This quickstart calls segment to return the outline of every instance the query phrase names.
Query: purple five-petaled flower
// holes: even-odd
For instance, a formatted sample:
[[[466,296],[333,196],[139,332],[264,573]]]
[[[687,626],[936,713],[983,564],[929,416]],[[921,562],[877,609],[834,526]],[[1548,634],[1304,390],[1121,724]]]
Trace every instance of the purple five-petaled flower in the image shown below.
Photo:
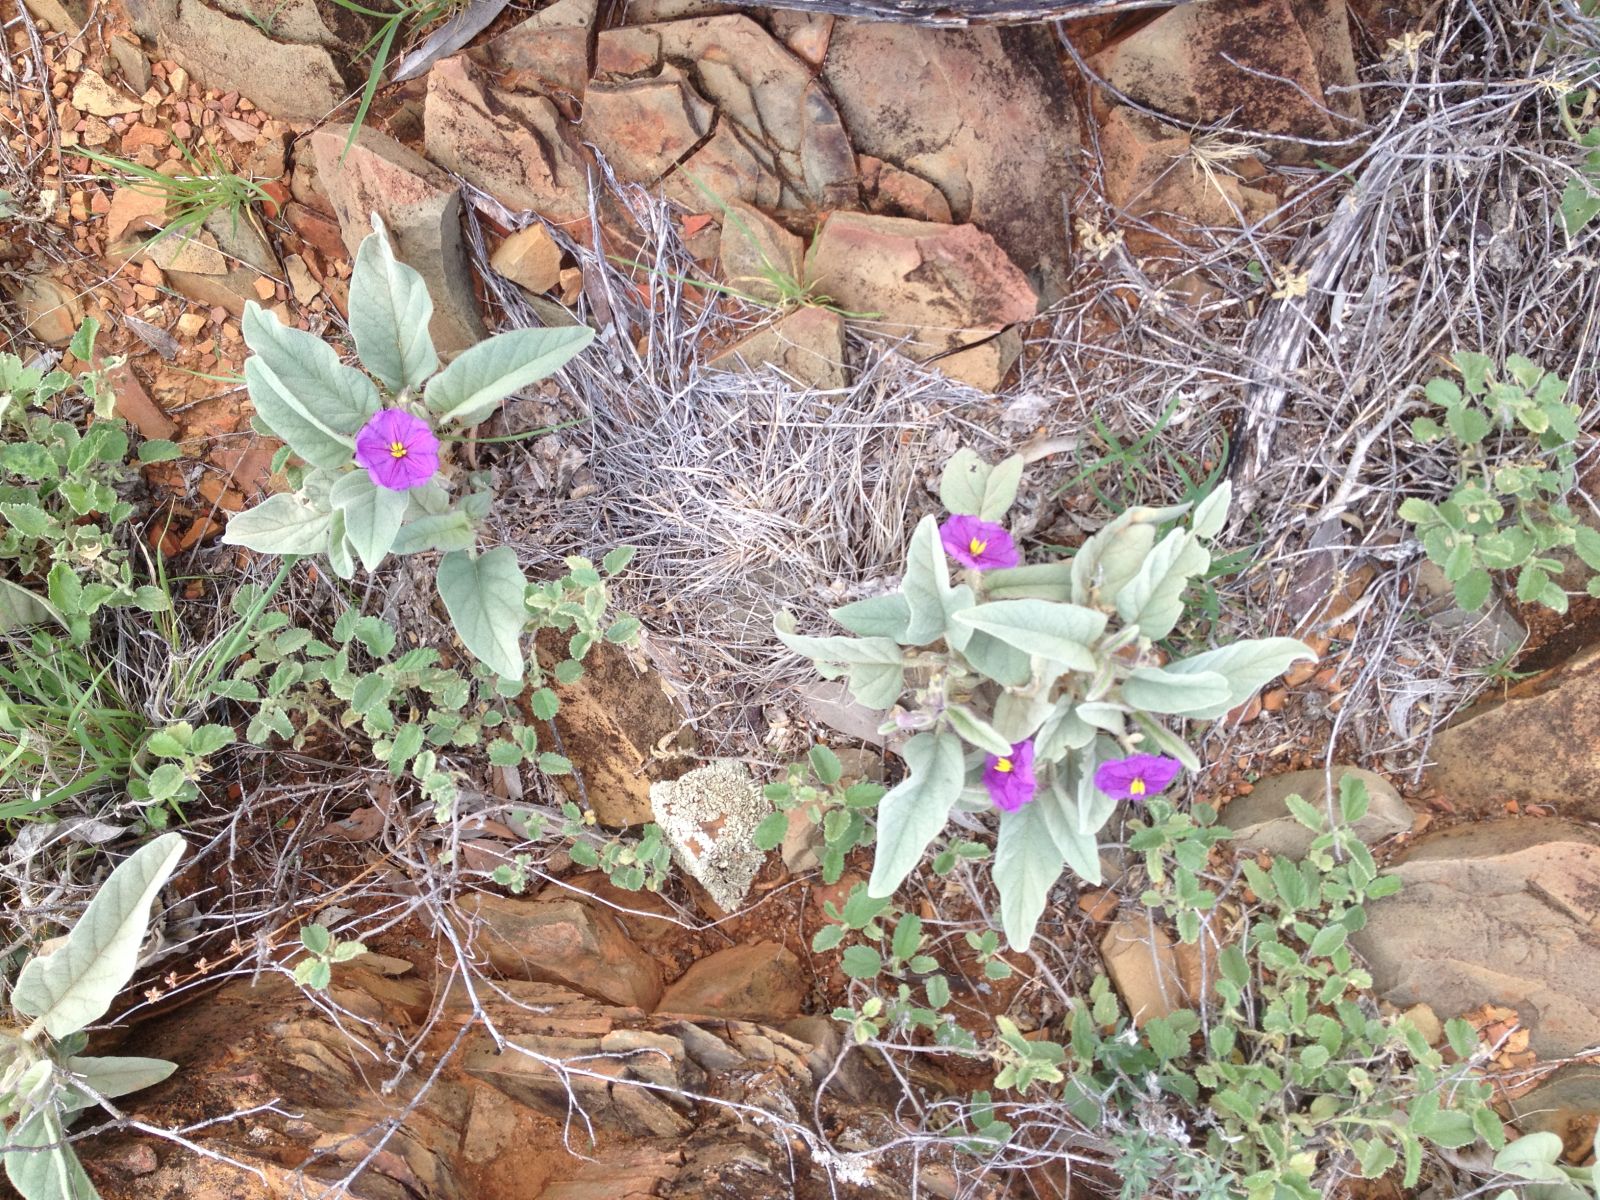
[[[1118,799],[1140,801],[1161,792],[1173,782],[1183,768],[1177,760],[1164,756],[1145,754],[1135,754],[1125,758],[1102,763],[1095,772],[1095,786],[1103,792]]]
[[[411,413],[397,408],[378,411],[365,425],[356,437],[355,461],[367,470],[373,483],[388,490],[403,491],[423,485],[435,475],[438,469],[438,439],[426,423]]]
[[[1010,755],[1002,756],[991,754],[986,757],[983,781],[995,805],[1006,812],[1016,812],[1032,800],[1038,787],[1033,767],[1034,757],[1034,745],[1030,739],[1013,745]]]
[[[939,529],[941,542],[947,553],[963,566],[979,570],[1016,567],[1021,560],[1012,538],[1002,526],[973,516],[957,514],[946,519]]]

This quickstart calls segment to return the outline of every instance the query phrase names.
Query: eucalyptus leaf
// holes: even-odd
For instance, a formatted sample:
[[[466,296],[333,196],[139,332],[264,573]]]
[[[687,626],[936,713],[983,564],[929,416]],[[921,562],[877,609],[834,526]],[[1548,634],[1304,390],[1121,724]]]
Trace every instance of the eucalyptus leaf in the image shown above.
[[[522,680],[525,668],[520,639],[528,617],[524,599],[527,583],[510,546],[499,546],[474,558],[464,551],[454,551],[441,558],[437,576],[438,591],[455,628],[469,652],[505,679]]]
[[[592,342],[595,332],[586,326],[559,328],[522,329],[499,334],[462,352],[449,366],[429,380],[423,393],[426,406],[442,424],[473,425],[492,415],[506,398],[522,388],[555,372]]]
[[[943,829],[950,811],[960,796],[966,781],[962,741],[952,733],[921,733],[908,740],[901,753],[908,767],[906,778],[885,794],[878,806],[878,837],[875,858],[867,892],[873,898],[889,898],[917,865],[926,849]]]
[[[79,1031],[103,1015],[134,971],[139,947],[145,934],[151,903],[184,854],[185,840],[177,833],[168,833],[146,844],[118,865],[98,891],[62,944],[50,953],[33,957],[23,966],[12,992],[12,1005],[57,1040]]]
[[[993,878],[999,893],[1001,923],[1011,949],[1021,952],[1028,949],[1052,888],[1062,874],[1063,856],[1048,828],[1046,815],[1037,798],[1014,812],[1001,812],[993,866]]]
[[[366,569],[373,572],[390,551],[400,530],[409,502],[405,492],[376,485],[364,469],[343,474],[334,484],[330,494],[331,503],[344,514],[344,533]]]
[[[366,375],[340,363],[332,347],[316,336],[289,327],[251,301],[246,308],[241,328],[253,355],[246,359],[244,372],[249,395],[259,417],[305,461],[324,468],[339,467],[353,460],[355,436],[379,407],[378,393]]]
[[[438,369],[439,360],[428,330],[434,307],[421,274],[394,258],[381,218],[372,214],[374,231],[360,243],[349,285],[349,325],[362,364],[395,394],[418,388]]]

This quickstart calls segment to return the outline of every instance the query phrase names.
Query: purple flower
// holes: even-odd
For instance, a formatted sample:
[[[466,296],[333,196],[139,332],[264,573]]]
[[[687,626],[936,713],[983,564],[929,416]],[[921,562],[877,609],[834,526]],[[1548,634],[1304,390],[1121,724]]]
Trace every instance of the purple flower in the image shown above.
[[[963,566],[979,570],[1016,567],[1020,559],[1012,538],[1002,526],[981,520],[973,515],[951,515],[940,527],[941,542],[947,553]]]
[[[1102,763],[1095,773],[1095,786],[1103,792],[1118,799],[1141,801],[1166,789],[1183,769],[1177,760],[1164,756],[1145,754],[1136,754],[1125,758]]]
[[[1030,739],[1013,745],[1011,753],[1005,756],[990,755],[986,757],[983,780],[995,805],[1004,811],[1015,812],[1034,799],[1037,783],[1033,768],[1034,746]]]
[[[357,434],[355,461],[367,470],[374,485],[391,490],[402,491],[425,484],[438,470],[438,439],[423,420],[399,408],[378,411]]]

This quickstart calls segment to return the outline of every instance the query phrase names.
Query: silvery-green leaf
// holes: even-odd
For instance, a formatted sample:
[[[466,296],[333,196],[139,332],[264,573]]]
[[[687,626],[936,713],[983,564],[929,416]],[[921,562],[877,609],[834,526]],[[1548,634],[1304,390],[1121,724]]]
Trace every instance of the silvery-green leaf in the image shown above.
[[[853,664],[903,665],[904,657],[900,646],[891,639],[883,637],[852,638],[843,636],[811,637],[794,633],[793,616],[787,613],[781,613],[775,618],[774,625],[777,636],[788,648],[819,662]]]
[[[1147,715],[1137,712],[1131,715],[1152,744],[1155,751],[1176,759],[1189,771],[1198,773],[1202,768],[1198,756],[1183,740]]]
[[[1125,513],[1089,538],[1070,561],[1073,603],[1104,605],[1134,576],[1155,543],[1156,526],[1148,523],[1130,523]]]
[[[345,513],[336,509],[331,514],[327,545],[327,557],[330,567],[338,578],[345,580],[353,579],[355,572],[355,561],[354,552],[349,540],[345,533]]]
[[[0,579],[0,632],[30,625],[40,624],[52,619],[64,624],[64,619],[61,613],[43,597],[8,580]]]
[[[164,1080],[177,1069],[177,1064],[162,1059],[125,1056],[98,1057],[90,1056],[77,1056],[69,1059],[66,1065],[73,1074],[81,1076],[94,1093],[107,1098],[114,1098],[146,1088]]]
[[[1035,753],[1040,760],[1048,762],[1059,761],[1068,751],[1081,749],[1091,743],[1095,736],[1095,729],[1082,718],[1077,711],[1082,705],[1071,695],[1061,697],[1053,710],[1041,724],[1035,742]]]
[[[1115,606],[1124,623],[1138,625],[1143,635],[1155,642],[1169,634],[1183,614],[1183,595],[1190,579],[1203,573],[1210,566],[1210,556],[1201,543],[1186,530],[1176,529],[1155,546],[1140,566],[1138,573],[1115,593]]]
[[[450,511],[450,495],[438,476],[436,475],[420,486],[406,490],[408,501],[407,520],[413,520],[426,515],[442,515]]]
[[[334,483],[330,495],[331,502],[344,516],[345,534],[367,571],[374,571],[390,551],[402,524],[409,500],[405,492],[377,486],[365,470],[356,470],[343,475]]]
[[[1049,699],[1049,688],[1023,691],[1006,690],[996,700],[991,724],[1003,739],[1007,739],[1014,745],[1032,737],[1055,708],[1055,703]]]
[[[332,513],[312,508],[290,493],[278,493],[252,508],[230,518],[222,538],[224,544],[242,546],[263,553],[286,555],[311,555],[327,550]]]
[[[983,578],[985,600],[1034,599],[1066,602],[1075,600],[1072,588],[1072,561],[1064,561],[985,571]]]
[[[1124,710],[1116,704],[1102,701],[1086,701],[1077,707],[1077,715],[1088,724],[1115,737],[1119,737],[1125,732],[1126,718]]]
[[[1074,774],[1058,771],[1049,788],[1036,797],[1034,804],[1041,806],[1041,814],[1058,851],[1068,867],[1088,884],[1100,884],[1102,877],[1098,840],[1092,835],[1081,832]]]
[[[1191,530],[1195,536],[1209,540],[1217,536],[1225,526],[1231,501],[1231,481],[1223,480],[1211,493],[1198,503],[1191,519]]]
[[[438,358],[428,330],[434,307],[420,273],[395,259],[381,220],[373,214],[374,231],[359,246],[349,286],[349,324],[361,363],[394,393],[417,389],[438,369]]]
[[[83,1169],[73,1149],[64,1141],[65,1132],[54,1108],[46,1107],[32,1111],[5,1134],[6,1143],[22,1147],[58,1147],[48,1151],[17,1150],[4,1155],[6,1174],[24,1200],[99,1200],[98,1194]]]
[[[82,1029],[104,1014],[135,968],[138,949],[146,931],[150,904],[183,855],[185,843],[180,834],[168,833],[147,843],[118,865],[98,891],[61,945],[50,953],[32,958],[21,969],[12,993],[12,1005],[58,1039]]]
[[[378,393],[366,375],[340,363],[334,349],[319,337],[284,325],[253,302],[246,307],[241,329],[254,354],[246,360],[244,371],[249,394],[259,417],[304,460],[318,467],[334,468],[352,461],[355,436],[379,407]]]
[[[1032,676],[1032,661],[1028,654],[986,633],[974,632],[959,653],[973,668],[989,679],[1007,687],[1018,687],[1026,685]]]
[[[851,694],[861,704],[872,709],[887,709],[900,698],[905,686],[903,665],[897,663],[850,663],[845,673]]]
[[[1011,754],[1012,742],[1002,735],[992,726],[963,705],[958,704],[949,706],[945,711],[952,727],[965,742],[991,754],[1003,756]]]
[[[901,589],[909,607],[910,619],[905,635],[907,641],[914,645],[926,645],[944,636],[948,623],[944,597],[951,591],[948,563],[939,536],[937,520],[931,515],[923,518],[912,535]]]
[[[522,388],[553,373],[591,343],[595,332],[586,326],[559,328],[524,329],[501,333],[462,352],[451,364],[427,383],[424,393],[426,407],[443,423],[472,425],[492,415],[506,398]]]
[[[952,733],[922,733],[908,740],[901,753],[907,765],[907,777],[884,796],[878,805],[878,837],[868,894],[875,898],[888,898],[919,863],[925,850],[944,828],[950,810],[963,791],[966,773],[961,740]]]
[[[1228,679],[1214,670],[1185,673],[1171,672],[1158,667],[1140,667],[1131,672],[1121,685],[1121,695],[1124,702],[1137,709],[1148,712],[1190,716],[1198,716],[1218,704],[1227,704],[1230,691]]]
[[[1107,619],[1106,613],[1070,604],[1028,599],[985,603],[955,614],[954,621],[984,632],[1032,656],[1048,659],[1075,671],[1094,672],[1098,664],[1089,647],[1103,632]]]
[[[903,643],[910,624],[910,607],[904,595],[900,591],[843,605],[830,610],[830,616],[839,624],[856,635],[887,637]]]
[[[428,551],[457,551],[470,549],[475,541],[475,531],[465,515],[456,511],[421,516],[403,525],[394,540],[391,551],[399,556]]]
[[[1063,857],[1047,825],[1047,817],[1038,798],[1014,812],[1001,812],[992,874],[1000,899],[1001,923],[1011,950],[1027,951],[1054,884],[1062,874]]]
[[[1091,838],[1098,834],[1116,810],[1118,800],[1101,791],[1095,784],[1095,774],[1101,763],[1117,757],[1119,752],[1117,745],[1101,735],[1075,756],[1073,777],[1077,788],[1077,817],[1079,834]]]
[[[527,583],[511,547],[502,545],[473,558],[463,550],[448,553],[440,560],[436,584],[456,632],[470,652],[498,675],[511,680],[521,680],[525,667],[520,640],[528,616],[524,599]]]
[[[1242,641],[1168,664],[1165,672],[1175,675],[1219,674],[1227,681],[1228,693],[1224,700],[1185,715],[1202,719],[1220,717],[1247,700],[1265,684],[1299,661],[1314,661],[1317,656],[1311,648],[1296,638],[1280,637]]]
[[[1024,465],[1021,455],[1013,455],[992,467],[972,451],[963,447],[953,455],[942,474],[940,486],[941,503],[951,513],[975,516],[990,522],[1000,522],[1014,503]]]

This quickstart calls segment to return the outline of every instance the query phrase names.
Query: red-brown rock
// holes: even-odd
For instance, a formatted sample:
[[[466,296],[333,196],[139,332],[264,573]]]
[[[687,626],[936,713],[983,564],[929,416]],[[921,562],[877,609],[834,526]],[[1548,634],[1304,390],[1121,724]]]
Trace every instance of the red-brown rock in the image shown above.
[[[797,956],[778,943],[764,942],[755,944],[733,946],[694,963],[661,997],[658,1012],[710,1018],[733,1018],[774,1023],[798,1016],[806,984]]]

